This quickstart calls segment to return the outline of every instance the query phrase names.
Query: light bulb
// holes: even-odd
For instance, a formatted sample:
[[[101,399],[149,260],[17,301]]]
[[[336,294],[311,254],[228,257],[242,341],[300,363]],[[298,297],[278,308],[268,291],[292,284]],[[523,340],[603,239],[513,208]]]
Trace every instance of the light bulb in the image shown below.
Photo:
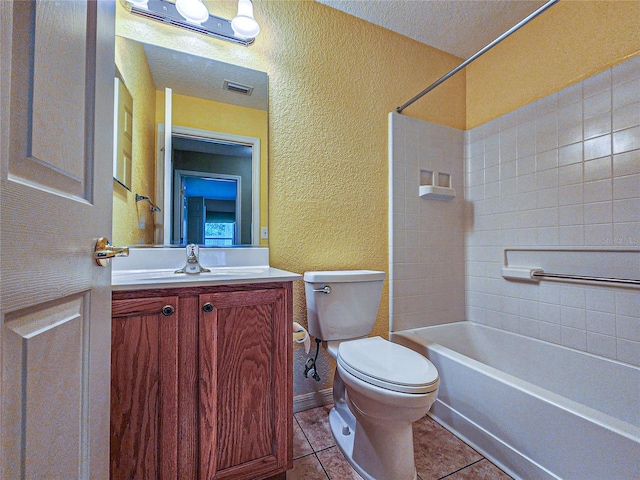
[[[146,9],[148,9],[148,0],[126,0],[130,3],[136,7]]]
[[[175,6],[179,14],[184,17],[187,22],[196,24],[200,24],[208,20],[209,16],[208,10],[201,0],[176,0]]]
[[[260,28],[253,15],[253,6],[251,0],[239,0],[238,5],[238,15],[232,19],[231,25],[234,32],[238,37],[247,38],[254,38],[258,35]]]

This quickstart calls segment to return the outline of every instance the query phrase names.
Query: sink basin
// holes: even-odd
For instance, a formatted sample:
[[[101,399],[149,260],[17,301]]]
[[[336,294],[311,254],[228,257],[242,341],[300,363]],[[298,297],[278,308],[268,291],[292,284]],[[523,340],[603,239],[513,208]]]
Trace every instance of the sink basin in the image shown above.
[[[200,248],[200,264],[211,271],[197,274],[176,274],[175,271],[183,267],[186,261],[184,249],[158,247],[160,248],[130,248],[130,257],[117,258],[113,259],[112,280],[112,290],[119,290],[191,287],[189,286],[259,283],[298,280],[302,276],[268,266],[268,248]]]
[[[210,277],[217,278],[222,276],[227,277],[243,277],[264,274],[268,269],[268,267],[255,268],[253,267],[212,267],[210,272],[202,272],[198,274],[193,274],[175,273],[175,269],[157,269],[127,270],[114,272],[114,278],[116,275],[119,279],[131,281],[147,280],[152,281],[174,281],[178,282],[187,281],[203,281]]]

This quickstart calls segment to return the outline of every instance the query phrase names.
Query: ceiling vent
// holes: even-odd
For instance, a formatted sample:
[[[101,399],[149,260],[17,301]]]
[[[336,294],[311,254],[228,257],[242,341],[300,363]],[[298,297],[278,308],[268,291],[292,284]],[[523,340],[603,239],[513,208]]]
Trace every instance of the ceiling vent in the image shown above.
[[[225,80],[224,83],[223,88],[230,91],[250,96],[253,91],[253,87],[244,85],[231,81]]]

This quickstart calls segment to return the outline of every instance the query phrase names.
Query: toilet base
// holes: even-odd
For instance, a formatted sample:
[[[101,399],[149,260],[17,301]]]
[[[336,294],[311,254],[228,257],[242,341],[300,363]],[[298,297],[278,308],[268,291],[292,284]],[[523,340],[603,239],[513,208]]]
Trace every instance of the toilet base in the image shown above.
[[[381,437],[377,435],[371,435],[373,442],[368,438],[366,428],[359,424],[351,412],[342,408],[340,413],[334,406],[329,413],[329,421],[332,433],[337,445],[349,463],[364,480],[417,480],[417,473],[414,466],[412,471],[396,472],[391,464],[406,465],[408,460],[413,467],[413,458],[412,427],[409,423],[399,431],[391,432],[395,440],[400,440],[400,444],[405,446],[398,449],[398,442],[386,435]],[[356,459],[359,455],[361,457],[372,456],[372,467],[376,468],[374,464],[387,463],[382,469],[394,472],[385,475],[390,478],[375,477],[361,466]],[[359,435],[358,450],[354,452],[355,436]],[[384,438],[384,441],[375,441],[376,438]],[[407,448],[407,439],[411,445]],[[343,418],[344,414],[348,418]],[[377,468],[381,469],[379,464]]]

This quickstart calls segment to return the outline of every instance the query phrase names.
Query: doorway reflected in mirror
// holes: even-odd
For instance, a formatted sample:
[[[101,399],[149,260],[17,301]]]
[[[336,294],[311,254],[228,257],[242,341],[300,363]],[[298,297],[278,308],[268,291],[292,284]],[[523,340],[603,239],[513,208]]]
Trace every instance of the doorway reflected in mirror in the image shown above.
[[[156,244],[184,245],[188,241],[200,244],[214,241],[212,227],[205,227],[209,219],[226,217],[222,223],[215,221],[218,241],[236,245],[268,245],[268,240],[260,237],[261,226],[265,231],[268,226],[268,176],[268,78],[266,73],[191,54],[144,43],[118,36],[116,40],[116,65],[135,102],[132,165],[132,184],[130,192],[116,184],[114,188],[114,204],[113,242],[125,245]],[[178,195],[183,187],[176,183],[175,170],[188,170],[213,174],[240,176],[237,199],[234,203],[235,226],[229,227],[229,211],[222,210],[218,193],[203,195],[203,212],[197,217],[206,219],[201,229],[191,229],[192,234],[188,234],[188,201]],[[134,193],[149,197],[163,210],[159,213],[151,212],[134,202]],[[234,151],[221,154],[222,148]],[[222,169],[217,168],[223,163],[229,164]]]

